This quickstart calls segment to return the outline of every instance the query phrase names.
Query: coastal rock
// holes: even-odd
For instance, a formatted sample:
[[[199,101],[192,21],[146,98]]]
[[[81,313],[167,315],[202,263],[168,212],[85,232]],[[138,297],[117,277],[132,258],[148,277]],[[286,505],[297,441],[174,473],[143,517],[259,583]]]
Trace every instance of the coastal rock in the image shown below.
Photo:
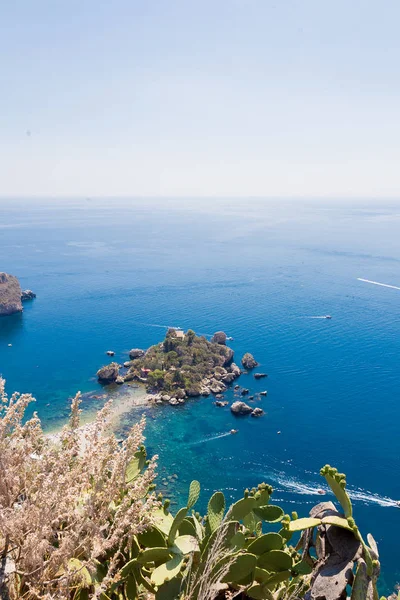
[[[161,401],[166,402],[170,402],[168,401],[172,398],[167,394],[165,394],[161,396]]]
[[[207,386],[202,386],[201,389],[201,395],[204,396],[209,396],[211,393],[210,388]]]
[[[143,357],[145,355],[145,351],[141,349],[135,348],[136,349],[131,349],[129,353],[129,356],[131,360],[135,360],[134,359]]]
[[[105,353],[109,356],[114,356],[115,354],[115,352],[110,350],[109,350]]]
[[[256,407],[251,413],[251,416],[254,417],[260,417],[264,415],[264,411],[260,408]]]
[[[233,359],[234,353],[234,351],[230,348],[226,346],[221,346],[221,350],[222,348],[224,350],[222,360],[223,358],[222,365],[220,365],[225,367],[231,364]]]
[[[255,379],[259,379],[264,378],[268,376],[266,373],[255,373],[254,376]]]
[[[236,378],[237,377],[233,374],[235,373],[227,373],[222,377],[222,381],[229,384],[233,382]]]
[[[247,395],[249,393],[249,389],[245,388],[243,388],[240,393],[243,396]]]
[[[236,415],[239,416],[245,415],[249,414],[253,412],[253,409],[245,403],[240,401],[237,401],[232,404],[231,408],[231,412]]]
[[[31,290],[25,290],[21,292],[21,300],[22,302],[32,300],[35,298],[36,298],[36,294]]]
[[[225,397],[221,394],[218,394],[214,397],[218,400],[221,400]]]
[[[240,389],[240,387],[238,384],[234,386],[234,390],[236,390],[236,391]]]
[[[132,366],[132,362],[130,361],[125,361],[123,364],[124,367],[126,368],[130,368]]]
[[[124,379],[125,382],[133,381],[138,378],[133,371],[129,371],[125,374]]]
[[[215,333],[214,334],[211,340],[212,343],[216,343],[222,345],[226,345],[227,336],[223,331],[219,331]]]
[[[215,402],[215,406],[219,407],[223,407],[227,405],[228,405],[228,401],[218,400]]]
[[[169,405],[174,406],[176,406],[180,404],[179,400],[176,398],[171,398],[169,401]]]
[[[179,399],[183,399],[187,396],[185,395],[190,395],[189,392],[187,394],[184,389],[178,388],[175,393],[176,398]],[[197,393],[193,393],[192,395],[197,396],[201,394]]]
[[[214,378],[213,378],[210,383],[209,390],[214,394],[218,394],[226,390],[226,386],[223,382],[219,381],[218,381]]]
[[[124,377],[123,377],[119,375],[116,379],[115,382],[116,384],[121,385],[125,382],[125,381]]]
[[[223,367],[216,366],[214,370],[214,378],[218,380],[220,380],[224,378],[227,374],[227,370]]]
[[[241,361],[243,366],[247,369],[252,369],[256,367],[259,363],[256,361],[251,353],[245,353],[245,355],[243,356]]]
[[[23,310],[21,299],[22,291],[18,279],[11,275],[1,272],[0,273],[0,316],[5,316],[20,312]]]
[[[113,363],[104,366],[98,370],[97,375],[99,382],[106,383],[115,382],[119,376],[119,367],[118,363],[113,362]]]
[[[231,373],[235,375],[235,378],[239,377],[241,374],[241,370],[239,366],[237,364],[233,363],[230,365],[230,369]]]

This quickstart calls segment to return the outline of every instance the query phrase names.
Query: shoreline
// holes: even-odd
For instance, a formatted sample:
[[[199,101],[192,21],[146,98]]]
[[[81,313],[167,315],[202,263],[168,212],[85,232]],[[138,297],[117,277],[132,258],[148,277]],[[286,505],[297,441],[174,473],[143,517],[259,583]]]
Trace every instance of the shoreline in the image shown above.
[[[112,400],[112,405],[109,418],[109,425],[113,431],[118,427],[121,417],[130,412],[135,408],[147,406],[152,404],[154,396],[148,393],[143,385],[134,384],[135,386],[131,385],[123,386],[123,388],[113,386],[111,390],[104,388],[104,392],[100,394],[93,392],[82,394],[82,399],[80,419],[80,425],[78,429],[82,447],[84,446],[85,434],[93,423],[99,410],[101,410],[108,401]],[[59,440],[59,436],[63,427],[69,422],[65,420],[45,431],[45,437],[55,443]],[[102,398],[101,406],[92,407],[85,409],[85,399],[100,401]]]

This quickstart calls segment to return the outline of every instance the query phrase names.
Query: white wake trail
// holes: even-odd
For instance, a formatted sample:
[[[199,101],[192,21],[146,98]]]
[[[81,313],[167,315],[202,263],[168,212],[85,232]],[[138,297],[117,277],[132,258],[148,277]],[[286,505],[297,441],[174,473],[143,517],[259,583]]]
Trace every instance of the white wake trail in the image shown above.
[[[365,279],[363,278],[357,278],[357,280],[379,286],[393,289],[400,290],[400,287],[392,285],[374,281]]]
[[[292,492],[302,495],[320,495],[318,490],[322,490],[327,494],[331,494],[331,489],[324,485],[316,486],[318,485],[304,483],[293,478],[287,477],[280,474],[270,474],[269,477],[285,489]],[[399,506],[396,500],[367,491],[361,490],[352,490],[347,488],[347,492],[350,498],[354,501],[359,501],[368,504],[374,503],[384,507],[399,507]]]
[[[226,432],[228,433],[225,433],[200,440],[196,442],[193,442],[187,445],[192,446],[202,444],[207,442],[216,440],[233,434],[229,433],[231,432]]]

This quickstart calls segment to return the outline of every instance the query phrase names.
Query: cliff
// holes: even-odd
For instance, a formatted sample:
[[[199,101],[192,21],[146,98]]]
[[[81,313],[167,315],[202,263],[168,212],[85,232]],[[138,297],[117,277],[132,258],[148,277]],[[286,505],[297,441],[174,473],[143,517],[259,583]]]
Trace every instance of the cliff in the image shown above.
[[[10,315],[17,312],[23,311],[21,299],[22,291],[18,279],[11,275],[1,272],[0,273],[0,316]]]

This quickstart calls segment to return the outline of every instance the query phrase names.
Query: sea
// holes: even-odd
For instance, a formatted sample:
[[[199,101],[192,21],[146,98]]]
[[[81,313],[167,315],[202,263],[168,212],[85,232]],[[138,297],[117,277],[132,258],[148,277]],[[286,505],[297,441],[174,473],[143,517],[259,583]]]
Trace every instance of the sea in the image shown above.
[[[68,417],[70,397],[81,390],[84,411],[102,405],[105,397],[119,392],[98,385],[95,372],[109,360],[105,353],[112,349],[118,362],[127,360],[130,347],[146,348],[162,340],[168,326],[191,328],[207,337],[220,329],[228,334],[238,364],[245,351],[253,354],[268,377],[257,381],[250,372],[238,381],[254,394],[267,389],[269,395],[252,404],[265,410],[263,418],[236,418],[227,407],[215,407],[212,397],[192,399],[180,407],[149,405],[132,408],[119,423],[122,431],[145,414],[147,453],[159,455],[158,485],[176,506],[184,504],[190,480],[198,479],[203,487],[199,507],[204,510],[211,493],[222,489],[229,504],[242,496],[244,489],[265,481],[274,487],[274,502],[305,517],[314,504],[334,497],[318,495],[318,488],[327,489],[318,471],[326,462],[346,473],[357,524],[365,535],[371,531],[379,546],[382,566],[381,593],[389,593],[399,581],[400,500],[400,360],[400,204],[384,199],[345,200],[232,198],[62,199],[4,198],[0,200],[0,270],[17,275],[23,288],[33,289],[38,298],[24,306],[23,314],[0,318],[0,372],[7,382],[7,391],[31,392],[36,399],[34,407],[48,431],[61,426]],[[226,393],[227,400],[235,398],[233,388]]]

